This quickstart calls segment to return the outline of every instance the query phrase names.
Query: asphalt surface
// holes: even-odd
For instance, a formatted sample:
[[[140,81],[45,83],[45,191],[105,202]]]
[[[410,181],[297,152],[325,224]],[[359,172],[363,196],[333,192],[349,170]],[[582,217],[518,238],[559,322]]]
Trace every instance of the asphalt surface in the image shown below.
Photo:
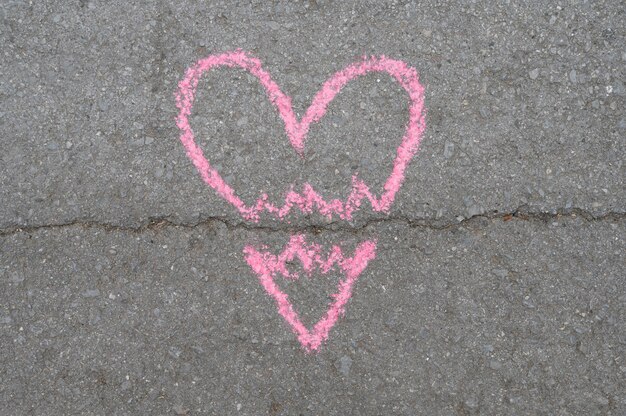
[[[298,415],[626,415],[626,76],[626,7],[622,1],[566,2],[312,1],[104,2],[84,1],[7,1],[0,4],[0,286],[0,415],[183,415],[187,414]],[[174,93],[187,68],[203,57],[240,48],[257,57],[283,91],[292,97],[294,112],[302,116],[325,80],[361,57],[385,55],[416,68],[426,92],[427,130],[389,214],[374,212],[366,202],[350,221],[294,211],[284,222],[266,214],[256,223],[248,221],[203,182],[180,142]],[[282,121],[257,80],[239,69],[219,69],[202,76],[190,121],[200,148],[247,204],[264,192],[277,204],[290,185],[308,182],[328,198],[346,198],[355,172],[375,190],[382,189],[408,118],[407,94],[389,76],[370,74],[349,83],[329,106],[324,118],[311,126],[303,159],[289,145]],[[317,353],[306,353],[243,257],[244,246],[253,245],[278,253],[295,233],[327,250],[340,243],[348,255],[364,240],[377,240],[376,256],[360,276],[345,312]],[[310,328],[323,314],[341,277],[337,270],[293,281],[276,279]]]

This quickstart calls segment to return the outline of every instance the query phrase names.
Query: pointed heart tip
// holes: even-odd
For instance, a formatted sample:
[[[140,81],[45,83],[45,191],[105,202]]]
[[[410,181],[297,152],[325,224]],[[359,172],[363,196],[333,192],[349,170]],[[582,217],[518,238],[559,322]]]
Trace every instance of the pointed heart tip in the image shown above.
[[[279,313],[289,325],[305,351],[310,352],[316,352],[327,339],[330,331],[337,321],[345,312],[345,307],[352,295],[353,287],[359,276],[375,256],[376,240],[367,240],[360,243],[357,247],[352,257],[345,257],[339,246],[334,245],[325,259],[321,254],[321,245],[306,243],[304,235],[292,235],[281,253],[274,255],[257,251],[251,246],[245,246],[244,251],[245,259],[256,274],[261,284],[269,295],[274,299]],[[338,283],[338,292],[330,295],[332,301],[324,316],[310,330],[305,327],[287,295],[278,285],[275,281],[275,277],[280,274],[288,278],[289,273],[285,273],[287,260],[299,258],[305,269],[313,269],[313,265],[317,266],[322,273],[329,270],[333,264],[338,264],[346,277]]]

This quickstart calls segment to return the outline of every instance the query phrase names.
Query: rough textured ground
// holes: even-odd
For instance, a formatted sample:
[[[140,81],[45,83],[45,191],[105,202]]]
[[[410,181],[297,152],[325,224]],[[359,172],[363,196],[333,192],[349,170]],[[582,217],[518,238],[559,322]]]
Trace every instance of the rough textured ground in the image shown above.
[[[103,2],[81,0],[53,2],[6,1],[0,4],[0,299],[0,415],[227,414],[571,415],[621,415],[626,413],[626,113],[624,3],[620,1],[566,2],[314,1]],[[178,139],[174,91],[186,68],[204,56],[239,48],[253,52],[302,114],[325,79],[364,55],[386,55],[415,67],[426,90],[427,132],[389,215],[372,212],[367,203],[350,222],[293,214],[286,223],[264,216],[259,223],[249,223],[202,182]],[[290,148],[281,121],[256,80],[239,70],[217,70],[202,78],[191,121],[200,146],[247,203],[265,190],[276,203],[292,183],[310,182],[329,197],[346,197],[354,171],[377,190],[383,184],[408,117],[405,93],[387,76],[368,75],[348,85],[331,104],[325,117],[311,128],[303,159]],[[318,354],[305,354],[243,258],[243,246],[255,243],[277,252],[295,232],[326,247],[342,242],[348,252],[365,239],[378,239],[377,257],[361,275],[347,310]],[[333,273],[281,284],[309,324],[318,320],[339,277]]]

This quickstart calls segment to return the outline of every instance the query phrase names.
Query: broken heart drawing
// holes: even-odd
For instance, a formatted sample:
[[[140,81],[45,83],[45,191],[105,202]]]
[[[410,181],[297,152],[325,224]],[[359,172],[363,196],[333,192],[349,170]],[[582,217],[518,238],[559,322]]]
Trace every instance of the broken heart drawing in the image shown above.
[[[415,70],[403,62],[385,57],[366,57],[337,72],[324,83],[302,118],[298,120],[293,110],[290,97],[283,92],[263,67],[260,60],[241,50],[204,57],[187,69],[175,95],[176,103],[179,110],[176,123],[180,131],[180,139],[189,157],[205,182],[221,197],[233,206],[246,221],[258,222],[264,212],[282,221],[296,208],[306,215],[316,211],[330,219],[335,216],[342,220],[351,220],[354,212],[360,209],[363,201],[369,201],[373,211],[388,213],[405,178],[405,170],[418,150],[425,127],[424,89]],[[304,157],[305,142],[311,123],[321,120],[329,104],[347,83],[369,73],[386,73],[402,86],[409,98],[409,119],[403,136],[397,148],[392,168],[378,196],[355,173],[352,178],[352,189],[346,199],[326,199],[308,183],[304,183],[300,192],[295,192],[293,184],[286,189],[283,205],[272,203],[268,195],[263,192],[253,204],[246,204],[211,164],[196,142],[189,120],[192,111],[197,88],[203,73],[219,67],[240,68],[257,78],[283,121],[286,134],[297,156]],[[276,255],[247,246],[243,249],[245,258],[266,291],[274,300],[280,314],[290,326],[305,350],[314,352],[326,340],[331,329],[344,310],[359,276],[375,256],[376,240],[368,240],[359,244],[352,257],[345,257],[339,246],[333,246],[325,260],[319,246],[307,244],[303,235],[294,235],[280,254]],[[284,262],[296,258],[301,262],[305,271],[310,271],[316,266],[324,274],[335,264],[346,277],[339,282],[338,291],[325,314],[309,331],[303,324],[288,297],[274,281],[277,276],[290,277]]]
[[[316,350],[328,337],[329,332],[343,311],[345,306],[352,294],[353,286],[361,273],[375,256],[376,243],[372,241],[365,241],[359,244],[354,253],[353,257],[345,257],[339,246],[333,246],[326,258],[322,257],[321,246],[313,244],[307,244],[303,235],[294,235],[281,253],[277,255],[259,251],[250,245],[244,248],[245,259],[257,275],[266,292],[275,300],[279,312],[291,327],[297,336],[300,343],[306,350]],[[288,297],[275,282],[275,276],[280,275],[288,279],[298,279],[287,268],[287,263],[298,257],[306,273],[310,273],[317,267],[322,274],[328,273],[336,263],[346,278],[340,281],[337,294],[331,295],[334,299],[323,318],[316,323],[311,331],[304,326]]]

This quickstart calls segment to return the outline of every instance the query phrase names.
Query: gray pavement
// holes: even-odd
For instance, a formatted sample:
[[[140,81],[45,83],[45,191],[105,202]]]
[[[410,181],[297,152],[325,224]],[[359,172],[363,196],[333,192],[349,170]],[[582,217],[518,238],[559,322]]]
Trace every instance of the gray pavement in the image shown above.
[[[141,415],[145,414],[396,415],[626,415],[626,169],[625,4],[620,1],[568,2],[305,1],[105,2],[83,1],[8,1],[0,4],[0,144],[0,415]],[[204,56],[240,48],[259,58],[302,116],[324,80],[364,55],[386,55],[415,67],[426,89],[427,131],[389,215],[373,212],[367,203],[348,221],[295,213],[284,222],[264,215],[258,223],[247,222],[201,180],[179,141],[174,94],[185,69]],[[324,119],[311,127],[303,159],[293,153],[280,118],[256,80],[241,70],[219,69],[203,76],[190,120],[200,147],[247,204],[265,190],[277,204],[290,184],[309,182],[329,198],[346,198],[354,171],[376,190],[382,186],[408,118],[406,95],[388,76],[367,75],[346,86],[330,105]],[[317,354],[305,353],[244,259],[243,248],[250,243],[278,253],[295,232],[327,249],[340,241],[348,254],[365,239],[378,239],[377,256],[359,277],[346,310]],[[340,276],[335,272],[291,282],[276,279],[310,327],[323,313]]]

